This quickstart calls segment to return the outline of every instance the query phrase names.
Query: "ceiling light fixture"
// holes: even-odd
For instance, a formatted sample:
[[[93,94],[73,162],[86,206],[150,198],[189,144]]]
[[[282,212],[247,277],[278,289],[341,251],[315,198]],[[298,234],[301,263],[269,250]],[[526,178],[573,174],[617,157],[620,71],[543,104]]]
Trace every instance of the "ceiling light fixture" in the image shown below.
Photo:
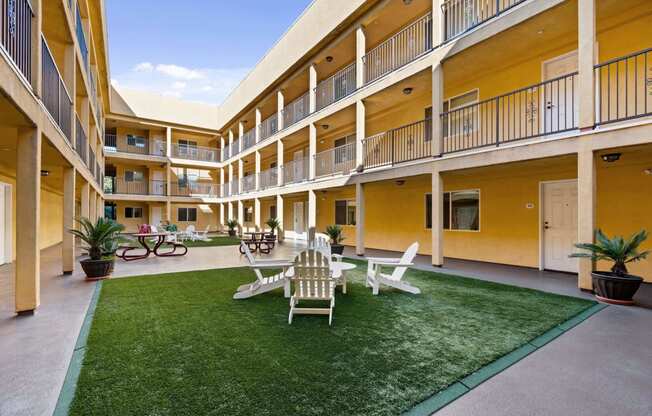
[[[648,169],[644,169],[643,173],[647,175],[652,175],[652,168],[646,168]]]
[[[40,175],[44,177],[49,176],[50,172],[51,171],[45,170],[41,170],[40,173]]]
[[[407,87],[402,90],[403,94],[408,95],[409,95],[413,92],[413,88],[411,87]]]
[[[320,126],[325,130],[328,130],[330,126],[328,124],[324,124]]]
[[[611,163],[615,162],[619,160],[621,156],[621,153],[608,153],[610,154],[605,154],[601,156],[601,157],[604,162]]]
[[[406,5],[410,5],[412,2],[412,0],[403,0],[403,3]]]
[[[329,61],[329,63],[333,61],[334,58],[332,56],[328,56],[325,58],[328,63]]]
[[[398,180],[395,182],[397,186],[403,186],[405,184],[405,180]]]

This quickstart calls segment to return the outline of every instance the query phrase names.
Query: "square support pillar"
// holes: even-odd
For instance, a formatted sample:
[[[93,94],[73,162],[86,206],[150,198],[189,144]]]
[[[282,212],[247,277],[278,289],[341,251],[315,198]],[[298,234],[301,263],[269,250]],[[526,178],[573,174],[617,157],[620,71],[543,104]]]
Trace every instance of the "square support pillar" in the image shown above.
[[[104,203],[102,198],[100,194],[96,192],[96,215],[98,219],[104,217]]]
[[[166,201],[166,215],[167,221],[171,223],[173,222],[172,211],[172,206],[171,201]]]
[[[238,183],[237,185],[238,189],[238,193],[241,194],[243,193],[243,188],[244,168],[244,162],[242,159],[238,159]]]
[[[226,197],[224,190],[225,190],[225,172],[223,167],[221,168],[220,169],[220,197],[224,198],[225,197]]]
[[[364,57],[366,53],[366,34],[363,26],[359,25],[356,29],[356,86],[358,89],[364,86],[365,81],[364,68]]]
[[[254,221],[255,231],[262,231],[261,214],[261,202],[259,198],[255,198],[254,201]]]
[[[365,252],[365,247],[364,243],[365,239],[365,206],[364,185],[361,183],[356,183],[356,255],[363,256]]]
[[[437,47],[445,41],[446,26],[445,28],[445,16],[441,7],[444,0],[432,0],[432,47]]]
[[[278,186],[283,186],[284,182],[284,171],[283,167],[284,163],[284,143],[280,138],[277,142],[277,166],[278,172],[277,176]]]
[[[260,140],[260,135],[261,131],[260,130],[262,122],[262,114],[260,108],[256,108],[255,111],[255,132],[254,130],[255,138],[255,143],[258,143]]]
[[[228,135],[228,143],[229,147],[228,158],[232,157],[233,155],[233,150],[234,134],[232,130],[230,129],[229,128]]]
[[[310,113],[314,113],[316,110],[316,99],[317,77],[317,71],[314,63],[309,66],[309,107]]]
[[[595,75],[594,66],[596,62],[596,0],[579,0],[578,7],[578,74],[579,126],[580,130],[592,129],[595,125]]]
[[[219,207],[219,228],[220,232],[225,230],[225,204],[220,202]]]
[[[228,155],[227,155],[225,151],[226,143],[224,137],[220,137],[220,152],[221,156],[220,161],[222,161],[226,160]]]
[[[276,194],[276,215],[279,222],[278,231],[277,230],[279,243],[284,240],[284,197],[280,194]]]
[[[30,38],[31,44],[30,52],[31,70],[31,83],[34,94],[38,97],[42,97],[42,44],[41,40],[42,26],[42,19],[43,15],[42,10],[42,0],[31,0],[30,4],[33,14],[32,13]]]
[[[443,62],[436,62],[432,67],[432,100],[431,104],[432,108],[431,135],[432,152],[433,156],[439,156],[443,154],[443,132],[442,119],[440,115],[443,111],[443,91],[444,87]]]
[[[96,219],[97,209],[97,194],[95,190],[91,187],[90,189],[89,202],[89,217],[88,217],[91,222],[95,222],[97,218]]]
[[[166,129],[166,155],[168,158],[172,157],[172,128],[168,127]]]
[[[42,149],[41,130],[37,128],[26,128],[18,130],[16,181],[16,223],[20,225],[16,235],[15,290],[15,307],[17,313],[31,313],[40,305],[40,233],[41,155]]]
[[[279,131],[283,130],[284,126],[283,114],[285,98],[284,100],[284,94],[281,89],[277,93],[277,127],[278,131]]]
[[[308,158],[309,176],[309,180],[314,180],[316,176],[316,159],[317,137],[317,129],[315,124],[311,123],[309,126],[309,153]]]
[[[314,241],[316,232],[316,219],[317,203],[316,192],[313,190],[309,190],[308,193],[308,242],[311,243]]]
[[[229,221],[235,219],[234,215],[233,202],[229,202],[227,203],[227,207],[228,213],[227,211]]]
[[[75,227],[75,222],[76,188],[75,184],[76,178],[76,169],[73,167],[64,167],[63,172],[63,213],[62,248],[62,268],[63,274],[70,274],[74,271],[75,257],[75,243],[74,236],[68,231]]]
[[[443,237],[444,233],[443,226],[444,219],[443,210],[443,200],[444,190],[443,179],[441,173],[435,164],[432,174],[431,215],[432,221],[431,225],[432,251],[432,255],[431,264],[438,267],[443,266]]]
[[[258,150],[256,151],[255,152],[255,189],[256,191],[260,190],[260,184],[261,162],[261,154],[259,150]]]
[[[171,164],[169,161],[166,165],[166,190],[165,195],[169,197],[172,193],[172,171]]]
[[[87,182],[83,182],[80,191],[81,195],[80,196],[80,200],[81,208],[80,216],[86,218],[90,218],[90,184]]]
[[[366,120],[365,122],[366,113],[365,104],[361,99],[356,102],[356,155],[355,153],[356,161],[356,168],[363,166],[364,162],[363,157],[363,142],[365,138],[366,131],[365,126]]]
[[[242,152],[243,148],[244,125],[244,124],[241,120],[238,124],[238,153]]]
[[[588,143],[582,143],[578,156],[578,241],[584,243],[593,243],[595,234],[596,212],[596,190],[597,186],[595,157]],[[594,262],[590,259],[580,257],[578,265],[578,288],[586,290],[593,290],[591,274],[594,267]],[[586,139],[591,140],[588,136]]]
[[[237,211],[239,227],[239,232],[241,236],[244,228],[244,205],[242,200],[238,200],[240,201],[237,201]]]
[[[229,183],[228,187],[229,191],[229,195],[232,196],[236,190],[233,186],[233,175],[234,177],[233,169],[233,165],[230,163],[228,166],[228,173]],[[232,220],[232,217],[228,218]]]

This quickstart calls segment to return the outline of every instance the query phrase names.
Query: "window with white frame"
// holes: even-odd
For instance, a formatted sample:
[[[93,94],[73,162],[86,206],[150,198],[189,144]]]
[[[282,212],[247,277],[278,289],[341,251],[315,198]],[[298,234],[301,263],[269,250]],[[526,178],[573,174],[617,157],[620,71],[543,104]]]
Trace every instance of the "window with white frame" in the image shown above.
[[[125,211],[124,212],[125,218],[142,218],[143,216],[143,211],[142,207],[125,207]]]
[[[244,214],[244,219],[245,223],[249,223],[253,222],[254,211],[252,206],[247,206],[249,207],[245,207]]]
[[[443,229],[448,230],[479,231],[480,209],[480,190],[463,190],[461,191],[444,192],[443,197]],[[432,229],[432,194],[426,194],[425,203],[425,217],[426,228]]]
[[[144,173],[139,171],[132,171],[126,170],[124,176],[125,174],[125,181],[128,182],[140,182],[144,181]]]
[[[129,134],[128,136],[127,134],[127,145],[130,146],[141,148],[145,148],[146,144],[146,139],[143,137]]]
[[[197,208],[178,207],[177,217],[179,222],[193,222],[197,221]]]
[[[340,225],[356,225],[356,205],[355,201],[351,200],[336,200],[335,203],[335,224]]]

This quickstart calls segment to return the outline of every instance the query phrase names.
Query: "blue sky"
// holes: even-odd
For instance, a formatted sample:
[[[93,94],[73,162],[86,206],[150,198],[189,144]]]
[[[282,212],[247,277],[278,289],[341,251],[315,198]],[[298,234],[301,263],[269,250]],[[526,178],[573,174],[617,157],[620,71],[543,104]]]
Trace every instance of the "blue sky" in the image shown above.
[[[106,4],[108,21],[111,73],[112,82],[122,87],[151,91],[188,100],[219,104],[288,28],[312,0],[184,0],[108,0]]]

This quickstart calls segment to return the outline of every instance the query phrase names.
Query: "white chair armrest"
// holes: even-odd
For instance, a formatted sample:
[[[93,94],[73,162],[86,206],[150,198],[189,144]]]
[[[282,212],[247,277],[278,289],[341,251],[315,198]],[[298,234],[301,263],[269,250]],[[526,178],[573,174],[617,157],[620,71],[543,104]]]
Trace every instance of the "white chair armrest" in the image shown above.
[[[331,257],[337,261],[337,262],[341,262],[343,258],[343,255],[337,254],[331,254]]]
[[[258,263],[257,261],[257,263],[250,266],[250,267],[255,268],[277,268],[292,267],[293,263],[286,262],[282,262],[270,263],[272,262],[266,263]]]
[[[400,262],[400,258],[387,258],[373,257],[369,257],[365,259],[369,262],[378,263],[396,263]]]
[[[382,266],[395,267],[409,267],[414,265],[413,263],[409,263],[391,262],[374,262],[374,265]]]

